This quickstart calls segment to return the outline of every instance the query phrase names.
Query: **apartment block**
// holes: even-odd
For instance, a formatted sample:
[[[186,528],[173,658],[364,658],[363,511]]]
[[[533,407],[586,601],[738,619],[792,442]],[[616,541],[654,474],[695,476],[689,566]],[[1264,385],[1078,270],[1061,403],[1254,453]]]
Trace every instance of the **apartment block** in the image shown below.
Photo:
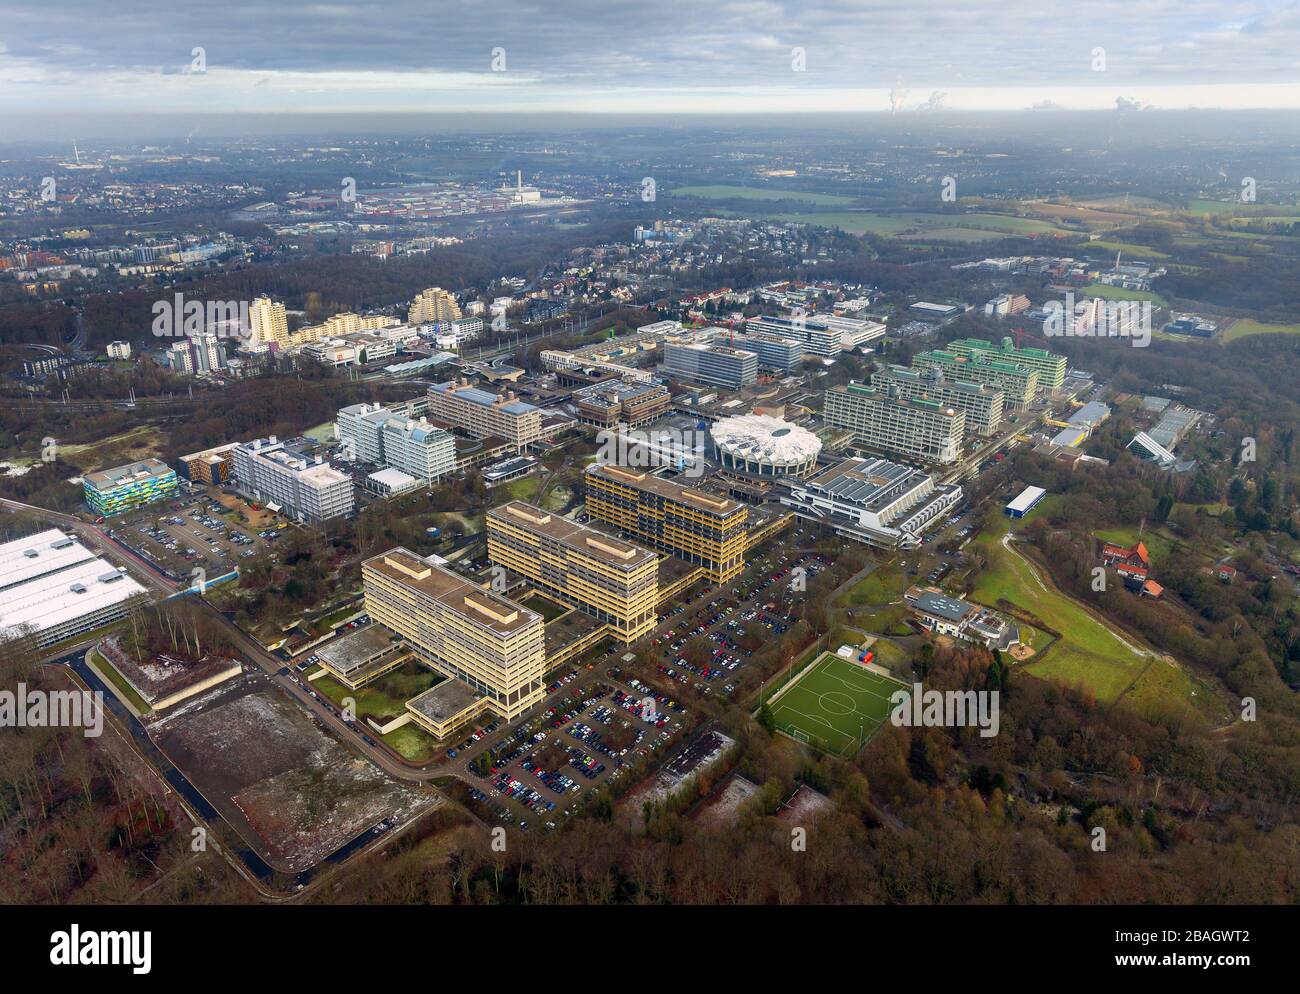
[[[541,439],[541,410],[518,399],[512,390],[500,395],[471,386],[466,379],[429,386],[429,417],[464,429],[479,437],[498,436],[507,440],[517,451]]]
[[[608,625],[627,644],[650,633],[654,629],[658,600],[658,554],[518,500],[489,510],[486,516],[488,559],[528,578],[542,590],[574,605]]]
[[[241,444],[234,449],[232,460],[237,489],[247,497],[279,508],[290,514],[315,523],[350,513],[353,509],[353,491],[351,478],[330,466],[321,456],[311,457],[286,447],[285,443],[272,437]]]
[[[647,473],[610,465],[594,464],[586,469],[586,511],[591,518],[609,525],[633,539],[704,567],[714,582],[728,582],[741,572],[747,543],[748,507],[736,501],[707,493]]]
[[[1059,389],[1063,383],[1067,368],[1066,357],[1033,347],[1015,348],[1011,337],[1004,337],[999,345],[980,339],[961,339],[949,343],[945,350],[956,355],[973,358],[980,357],[1012,363],[1030,368],[1038,372],[1038,388],[1051,391]]]
[[[935,350],[916,354],[912,360],[912,368],[923,370],[938,368],[947,379],[962,380],[994,386],[1004,393],[1004,408],[1023,409],[1031,404],[1038,390],[1038,372],[1030,367],[993,359],[988,356],[963,357],[946,351]]]
[[[986,436],[992,435],[1002,422],[1005,395],[999,387],[967,381],[946,379],[941,370],[934,367],[921,371],[897,365],[890,365],[872,374],[871,385],[888,391],[890,387],[896,388],[899,396],[911,399],[930,399],[966,412],[966,430]]]
[[[695,383],[712,385],[734,390],[756,383],[759,359],[756,352],[703,342],[680,340],[664,343],[664,372],[668,377]]]
[[[288,345],[289,337],[286,309],[284,303],[273,301],[267,297],[259,297],[252,301],[250,307],[251,338],[249,344],[254,350],[263,349],[273,343],[281,347]]]
[[[960,456],[965,435],[966,412],[932,400],[902,398],[898,393],[856,384],[831,388],[826,391],[824,417],[832,427],[851,431],[859,444],[866,448],[895,454],[931,463],[944,464],[956,461]]]
[[[408,310],[408,323],[415,324],[453,321],[462,318],[461,310],[451,293],[439,287],[430,287],[414,298]]]
[[[371,618],[405,638],[417,654],[434,669],[465,684],[495,712],[510,721],[544,699],[544,623],[541,616],[437,564],[429,562],[400,547],[362,562],[362,576],[366,610]],[[407,704],[417,722],[435,730],[473,709],[474,701],[468,693],[449,707],[444,695],[429,699],[439,707],[422,706],[423,694]]]
[[[179,478],[175,471],[157,459],[147,459],[102,471],[87,473],[83,479],[83,494],[86,505],[95,514],[105,516],[115,515],[174,496],[179,487]]]

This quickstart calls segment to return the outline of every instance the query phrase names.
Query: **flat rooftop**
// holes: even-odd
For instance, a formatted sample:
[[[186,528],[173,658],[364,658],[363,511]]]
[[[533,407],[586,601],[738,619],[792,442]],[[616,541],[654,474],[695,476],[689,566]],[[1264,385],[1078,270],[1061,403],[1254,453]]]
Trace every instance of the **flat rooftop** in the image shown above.
[[[76,540],[55,528],[0,545],[0,592],[45,575],[59,572],[75,565],[94,559],[94,555]]]
[[[147,594],[146,589],[125,573],[104,560],[93,557],[53,573],[46,573],[0,591],[0,632],[28,625],[37,632],[42,632],[100,610],[122,604],[134,596]]]
[[[405,703],[406,707],[420,714],[434,723],[446,722],[483,699],[483,695],[465,683],[455,678],[449,678]]]
[[[540,615],[467,579],[439,564],[430,562],[401,547],[365,560],[362,569],[370,569],[401,585],[439,602],[452,611],[500,635],[514,634],[533,624],[543,624]]]
[[[489,516],[545,536],[579,553],[596,559],[616,568],[630,571],[658,558],[654,552],[610,535],[593,527],[577,523],[522,501],[515,500],[489,510]]]
[[[597,629],[603,626],[603,622],[580,610],[574,609],[546,624],[544,636],[544,649],[547,660],[553,658],[570,645],[584,638]]]
[[[596,463],[589,467],[585,472],[652,493],[665,498],[689,505],[704,512],[724,516],[743,510],[747,507],[736,501],[690,488],[647,472]]]
[[[888,506],[905,494],[926,483],[930,478],[928,474],[907,465],[882,459],[860,458],[849,458],[813,476],[808,482],[808,487],[845,502],[859,505],[875,513]]]
[[[340,673],[349,674],[355,670],[401,646],[400,639],[380,625],[369,625],[345,635],[335,638],[317,651],[318,658]]]
[[[102,490],[173,474],[175,471],[159,460],[150,458],[113,468],[86,474],[84,478],[94,489]]]

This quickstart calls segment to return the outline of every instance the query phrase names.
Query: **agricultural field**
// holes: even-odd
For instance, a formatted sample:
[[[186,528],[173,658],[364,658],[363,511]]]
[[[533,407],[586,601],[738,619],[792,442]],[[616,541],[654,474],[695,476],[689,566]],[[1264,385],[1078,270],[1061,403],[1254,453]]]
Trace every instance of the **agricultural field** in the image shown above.
[[[774,188],[724,185],[679,187],[671,191],[672,196],[709,200],[741,199],[759,201],[799,201],[815,206],[842,206],[854,203],[856,198],[842,195],[823,194]]]

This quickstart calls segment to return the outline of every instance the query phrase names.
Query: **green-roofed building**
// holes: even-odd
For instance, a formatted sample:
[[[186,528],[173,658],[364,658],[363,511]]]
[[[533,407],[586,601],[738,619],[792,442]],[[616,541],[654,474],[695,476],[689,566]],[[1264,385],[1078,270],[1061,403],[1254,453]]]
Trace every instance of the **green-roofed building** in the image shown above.
[[[960,356],[951,352],[935,350],[917,354],[912,361],[912,369],[924,370],[936,368],[947,378],[989,385],[1001,389],[1005,398],[1003,405],[1022,410],[1030,404],[1038,391],[1039,381],[1037,371],[1030,367],[991,358],[988,353],[969,356]]]
[[[954,407],[966,413],[966,427],[968,432],[988,436],[993,434],[1002,422],[1005,395],[1000,386],[947,378],[939,367],[922,370],[891,364],[872,374],[871,385],[886,390],[892,385],[896,387],[899,395],[905,398],[935,400],[946,406]]]
[[[897,389],[886,390],[860,384],[852,383],[828,389],[825,396],[824,415],[827,423],[835,428],[851,431],[857,444],[870,451],[894,454],[929,463],[946,464],[954,462],[960,457],[966,429],[966,412],[931,399],[910,399],[900,396]]]
[[[1067,369],[1066,357],[1033,347],[1015,348],[1011,337],[1004,337],[999,345],[980,339],[960,339],[948,344],[947,351],[957,355],[970,357],[985,356],[1029,367],[1038,372],[1039,388],[1049,391],[1058,390],[1062,386]]]

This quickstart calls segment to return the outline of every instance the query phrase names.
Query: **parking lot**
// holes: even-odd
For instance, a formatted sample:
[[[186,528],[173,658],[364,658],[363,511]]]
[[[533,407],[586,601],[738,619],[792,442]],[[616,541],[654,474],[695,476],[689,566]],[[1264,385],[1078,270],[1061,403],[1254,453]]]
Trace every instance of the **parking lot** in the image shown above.
[[[688,727],[688,712],[682,704],[666,697],[658,701],[649,687],[625,685],[614,679],[595,679],[584,668],[568,670],[547,688],[552,695],[543,711],[507,733],[469,766],[480,782],[470,795],[503,824],[515,824],[525,832],[537,826],[549,831],[576,814],[590,801],[598,784],[617,782],[636,758],[656,753]],[[474,744],[472,737],[447,752],[450,758]],[[614,657],[613,651],[600,659],[603,664]]]
[[[203,569],[209,579],[227,573],[261,549],[273,545],[283,532],[276,526],[259,532],[235,523],[235,513],[200,490],[175,501],[158,503],[113,520],[111,530],[113,537],[177,578],[189,578],[196,568]]]

